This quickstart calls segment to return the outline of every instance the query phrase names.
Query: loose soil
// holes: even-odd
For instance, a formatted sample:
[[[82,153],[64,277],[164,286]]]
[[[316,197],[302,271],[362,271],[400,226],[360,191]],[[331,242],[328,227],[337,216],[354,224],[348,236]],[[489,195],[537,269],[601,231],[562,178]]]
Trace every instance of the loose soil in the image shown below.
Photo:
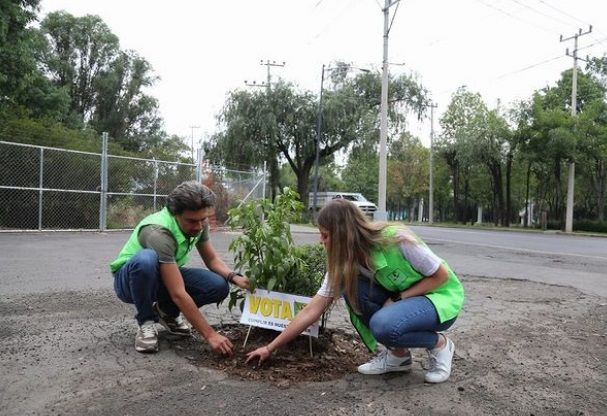
[[[236,348],[234,354],[229,360],[211,352],[206,343],[200,341],[198,336],[173,344],[176,352],[198,366],[216,369],[241,380],[263,380],[268,381],[280,387],[287,387],[294,383],[328,381],[338,379],[347,374],[355,372],[358,365],[367,361],[371,356],[356,335],[339,330],[326,329],[316,337],[300,336],[286,346],[274,352],[270,359],[258,367],[256,363],[245,363],[247,353],[267,344],[277,336],[278,332],[267,329],[252,327],[244,350],[243,346],[248,332],[248,326],[233,324],[225,324],[215,327],[217,331],[230,339]]]

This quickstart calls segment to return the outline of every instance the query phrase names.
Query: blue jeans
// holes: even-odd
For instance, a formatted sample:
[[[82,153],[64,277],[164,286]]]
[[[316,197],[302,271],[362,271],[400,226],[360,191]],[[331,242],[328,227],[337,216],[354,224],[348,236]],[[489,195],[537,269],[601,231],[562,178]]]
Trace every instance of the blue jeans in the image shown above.
[[[153,321],[158,322],[159,318],[153,308],[153,303],[157,301],[161,310],[168,315],[175,317],[179,315],[180,310],[172,300],[160,276],[160,270],[157,253],[150,249],[142,249],[118,270],[114,274],[114,289],[119,299],[126,303],[134,304],[138,313],[135,317],[140,325],[146,321]],[[208,304],[221,302],[229,294],[229,285],[223,277],[211,271],[203,269],[181,267],[180,271],[184,281],[186,291],[192,298],[198,307]]]
[[[384,307],[384,302],[393,294],[377,283],[372,283],[369,278],[359,277],[358,284],[358,304],[362,320],[369,328],[378,342],[388,347],[425,348],[434,348],[438,340],[438,331],[443,331],[452,326],[456,318],[440,323],[436,309],[432,302],[425,296],[418,296],[401,300]]]

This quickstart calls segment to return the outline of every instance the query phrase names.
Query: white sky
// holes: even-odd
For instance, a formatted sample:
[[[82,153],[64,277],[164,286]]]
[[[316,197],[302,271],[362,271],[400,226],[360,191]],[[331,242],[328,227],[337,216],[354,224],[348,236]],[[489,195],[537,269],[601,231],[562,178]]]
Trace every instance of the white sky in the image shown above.
[[[217,0],[213,1],[103,0],[42,0],[40,18],[51,11],[64,10],[76,16],[98,14],[119,38],[123,49],[133,49],[150,62],[160,79],[150,93],[158,99],[167,132],[185,137],[189,145],[192,125],[201,127],[194,130],[195,141],[217,131],[215,117],[221,109],[230,90],[245,87],[244,80],[261,82],[266,80],[266,67],[260,65],[260,60],[286,61],[286,66],[272,68],[272,77],[279,76],[304,88],[319,93],[321,65],[338,60],[381,71],[383,18],[380,5],[385,0]],[[607,3],[603,0],[471,0],[449,1],[402,0],[394,20],[389,40],[389,61],[406,66],[391,66],[391,73],[414,71],[438,104],[436,121],[445,108],[453,92],[462,84],[481,94],[490,106],[495,106],[498,98],[505,104],[517,99],[528,98],[534,90],[555,82],[563,70],[571,67],[573,59],[565,56],[565,47],[573,48],[573,41],[559,43],[559,36],[568,37],[592,23],[594,32],[579,38],[580,55],[602,56],[607,50]],[[419,123],[411,121],[410,129],[429,145],[429,120]]]

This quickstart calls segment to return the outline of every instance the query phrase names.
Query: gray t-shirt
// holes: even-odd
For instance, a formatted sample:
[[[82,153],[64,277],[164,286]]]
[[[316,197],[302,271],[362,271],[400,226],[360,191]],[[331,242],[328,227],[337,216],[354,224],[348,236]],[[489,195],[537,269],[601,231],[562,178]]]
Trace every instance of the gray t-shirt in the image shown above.
[[[159,259],[159,263],[176,263],[175,257],[177,245],[176,241],[171,233],[167,228],[154,224],[150,224],[141,228],[138,236],[138,240],[142,247],[152,249],[157,253]],[[199,245],[209,240],[209,230],[207,224],[202,231],[198,245]]]

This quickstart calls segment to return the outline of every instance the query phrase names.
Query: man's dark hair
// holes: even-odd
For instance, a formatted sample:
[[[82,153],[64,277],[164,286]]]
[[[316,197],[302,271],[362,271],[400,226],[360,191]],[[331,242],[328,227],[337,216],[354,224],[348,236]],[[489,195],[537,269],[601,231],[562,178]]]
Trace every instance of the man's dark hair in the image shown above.
[[[177,215],[182,213],[186,210],[196,211],[204,208],[213,207],[215,203],[215,196],[214,192],[204,185],[196,181],[186,181],[177,186],[168,196],[167,203],[167,208],[172,215]]]

